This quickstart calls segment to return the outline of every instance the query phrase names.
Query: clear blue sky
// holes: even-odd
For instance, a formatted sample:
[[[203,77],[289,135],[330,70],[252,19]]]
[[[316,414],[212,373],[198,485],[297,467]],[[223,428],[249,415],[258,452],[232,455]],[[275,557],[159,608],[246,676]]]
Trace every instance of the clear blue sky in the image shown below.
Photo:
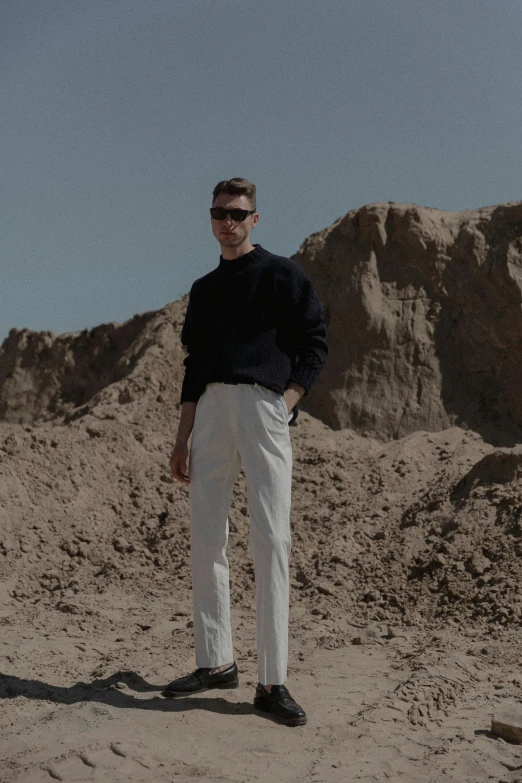
[[[187,293],[193,280],[216,266],[220,249],[210,233],[208,210],[213,186],[221,179],[241,175],[257,183],[260,223],[252,238],[274,252],[290,256],[310,233],[325,227],[349,210],[372,202],[390,200],[456,210],[522,199],[522,0],[28,0],[2,0],[0,7],[0,341],[11,327],[73,331],[159,307]]]

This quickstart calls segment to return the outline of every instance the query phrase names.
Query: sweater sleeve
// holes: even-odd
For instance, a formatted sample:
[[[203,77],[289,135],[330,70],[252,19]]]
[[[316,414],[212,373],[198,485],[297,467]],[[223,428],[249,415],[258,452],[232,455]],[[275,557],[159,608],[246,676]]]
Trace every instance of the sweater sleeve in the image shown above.
[[[181,393],[180,403],[188,401],[197,402],[202,392],[198,387],[197,358],[195,354],[195,338],[194,317],[192,299],[192,292],[191,292],[184,322],[181,333],[181,341],[187,352],[187,355],[184,360],[185,371]]]
[[[294,382],[304,387],[306,394],[308,394],[324,365],[326,361],[328,350],[326,339],[326,330],[322,306],[310,279],[303,273],[302,283],[299,296],[293,305],[293,310],[292,314],[296,341],[296,354],[297,360],[288,381]]]

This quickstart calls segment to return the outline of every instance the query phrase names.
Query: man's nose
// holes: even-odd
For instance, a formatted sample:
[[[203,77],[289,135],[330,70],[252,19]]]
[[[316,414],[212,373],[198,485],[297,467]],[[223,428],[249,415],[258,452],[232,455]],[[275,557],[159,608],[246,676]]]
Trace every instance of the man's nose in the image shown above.
[[[224,222],[228,224],[233,223],[235,223],[234,222],[230,214],[228,212],[226,216]]]

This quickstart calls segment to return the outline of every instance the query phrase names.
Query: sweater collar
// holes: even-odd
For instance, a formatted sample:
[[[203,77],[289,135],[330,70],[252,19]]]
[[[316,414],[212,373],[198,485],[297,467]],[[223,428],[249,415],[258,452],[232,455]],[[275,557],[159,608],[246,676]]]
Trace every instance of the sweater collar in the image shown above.
[[[260,260],[264,252],[263,248],[258,244],[255,244],[253,250],[235,259],[225,259],[220,254],[219,267],[221,271],[230,272],[238,271],[246,266],[250,265]]]

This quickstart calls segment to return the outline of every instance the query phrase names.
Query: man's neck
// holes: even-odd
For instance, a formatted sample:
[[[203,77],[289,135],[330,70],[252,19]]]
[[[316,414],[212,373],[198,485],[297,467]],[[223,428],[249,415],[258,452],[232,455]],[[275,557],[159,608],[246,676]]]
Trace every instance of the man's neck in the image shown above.
[[[255,249],[251,242],[248,241],[236,247],[221,246],[221,254],[224,260],[233,260],[238,258],[250,252]]]

